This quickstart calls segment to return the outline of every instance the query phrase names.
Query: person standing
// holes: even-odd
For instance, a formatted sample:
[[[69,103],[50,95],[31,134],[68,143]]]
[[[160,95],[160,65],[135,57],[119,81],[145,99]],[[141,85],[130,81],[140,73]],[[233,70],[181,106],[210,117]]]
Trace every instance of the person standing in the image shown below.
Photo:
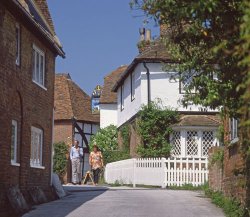
[[[98,146],[96,144],[93,146],[93,150],[90,154],[89,159],[89,163],[93,172],[94,178],[94,185],[98,185],[99,180],[99,176],[101,169],[103,166],[103,157],[101,151],[99,151]]]
[[[74,185],[77,184],[81,184],[81,159],[83,156],[83,152],[82,148],[79,147],[79,141],[77,140],[74,141],[74,147],[73,145],[70,151],[70,157],[72,165],[72,182]]]

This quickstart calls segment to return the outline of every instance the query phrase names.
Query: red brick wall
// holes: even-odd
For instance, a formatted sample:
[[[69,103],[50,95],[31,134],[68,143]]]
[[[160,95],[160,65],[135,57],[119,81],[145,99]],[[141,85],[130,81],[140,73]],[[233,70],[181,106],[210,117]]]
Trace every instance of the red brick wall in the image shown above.
[[[60,142],[64,142],[69,146],[69,152],[72,145],[73,139],[72,135],[73,131],[72,122],[71,120],[59,121],[56,120],[54,124],[54,143]],[[71,182],[71,163],[69,157],[69,155],[67,155],[68,161],[67,167],[67,171],[64,177],[63,176],[63,181],[64,183],[68,183]]]
[[[15,14],[11,14],[0,1],[0,127],[0,178],[0,183],[6,186],[13,185],[19,185],[23,191],[31,187],[37,186],[43,189],[49,188],[50,184],[51,162],[52,124],[53,118],[54,93],[55,53],[36,35],[34,35],[28,24],[17,21],[21,20]],[[43,165],[46,169],[36,169],[30,167],[31,126],[37,126],[44,130],[43,159]],[[46,63],[45,70],[45,84],[47,91],[32,82],[32,48],[34,42],[45,54]],[[20,161],[20,167],[10,165],[11,122],[13,119],[17,120],[19,125]],[[16,47],[15,34],[15,28],[16,22],[19,23],[21,31],[21,65],[16,67],[15,60]]]

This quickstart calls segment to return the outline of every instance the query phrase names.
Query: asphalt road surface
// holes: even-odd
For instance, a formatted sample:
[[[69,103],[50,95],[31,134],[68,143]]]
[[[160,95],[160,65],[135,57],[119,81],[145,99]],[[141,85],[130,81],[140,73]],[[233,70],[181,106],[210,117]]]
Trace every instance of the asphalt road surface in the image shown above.
[[[75,186],[67,188],[71,194],[60,200],[55,201],[35,207],[33,210],[23,216],[24,217],[225,217],[221,210],[211,203],[210,199],[206,198],[202,192],[171,190],[136,188],[138,189],[116,187],[118,188],[104,188],[82,187]]]

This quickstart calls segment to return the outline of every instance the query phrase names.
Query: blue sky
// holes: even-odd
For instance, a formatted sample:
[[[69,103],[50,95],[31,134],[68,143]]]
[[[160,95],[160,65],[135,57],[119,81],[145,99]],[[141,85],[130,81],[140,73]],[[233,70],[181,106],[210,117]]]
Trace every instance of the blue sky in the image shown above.
[[[142,27],[150,28],[152,31],[152,36],[158,35],[158,30],[153,21],[145,27],[143,23],[144,18],[142,12],[131,10],[129,6],[130,0],[47,0],[54,23],[57,35],[60,39],[66,54],[66,59],[57,58],[56,67],[56,72],[68,72],[76,83],[85,91],[90,95],[97,83],[102,85],[104,76],[121,65],[129,64],[138,53],[136,45],[139,39],[139,28]]]

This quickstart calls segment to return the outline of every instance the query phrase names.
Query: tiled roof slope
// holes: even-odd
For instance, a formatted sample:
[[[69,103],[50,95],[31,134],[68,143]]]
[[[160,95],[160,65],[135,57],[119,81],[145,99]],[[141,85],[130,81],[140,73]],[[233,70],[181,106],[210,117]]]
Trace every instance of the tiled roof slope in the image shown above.
[[[185,115],[181,117],[179,123],[177,124],[174,125],[176,126],[205,126],[218,127],[220,125],[221,121],[220,117],[217,115]]]
[[[92,114],[91,107],[91,100],[90,96],[85,93],[77,84],[72,81],[70,75],[68,74],[56,74],[55,81],[55,94],[54,98],[55,108],[55,120],[69,120],[73,117],[80,121],[92,122],[99,123],[100,119],[99,115],[96,115]]]
[[[127,67],[126,65],[118,67],[116,70],[113,71],[104,78],[104,85],[102,91],[102,93],[100,99],[100,103],[103,104],[112,104],[117,103],[117,93],[113,92],[112,93],[112,89],[114,85],[120,77],[123,72],[127,69]]]
[[[144,60],[153,60],[155,59],[164,61],[162,62],[169,61],[172,59],[170,55],[167,51],[166,47],[160,38],[159,38],[155,40],[150,42],[150,45],[146,46],[145,50],[135,58],[139,60],[141,59]]]

